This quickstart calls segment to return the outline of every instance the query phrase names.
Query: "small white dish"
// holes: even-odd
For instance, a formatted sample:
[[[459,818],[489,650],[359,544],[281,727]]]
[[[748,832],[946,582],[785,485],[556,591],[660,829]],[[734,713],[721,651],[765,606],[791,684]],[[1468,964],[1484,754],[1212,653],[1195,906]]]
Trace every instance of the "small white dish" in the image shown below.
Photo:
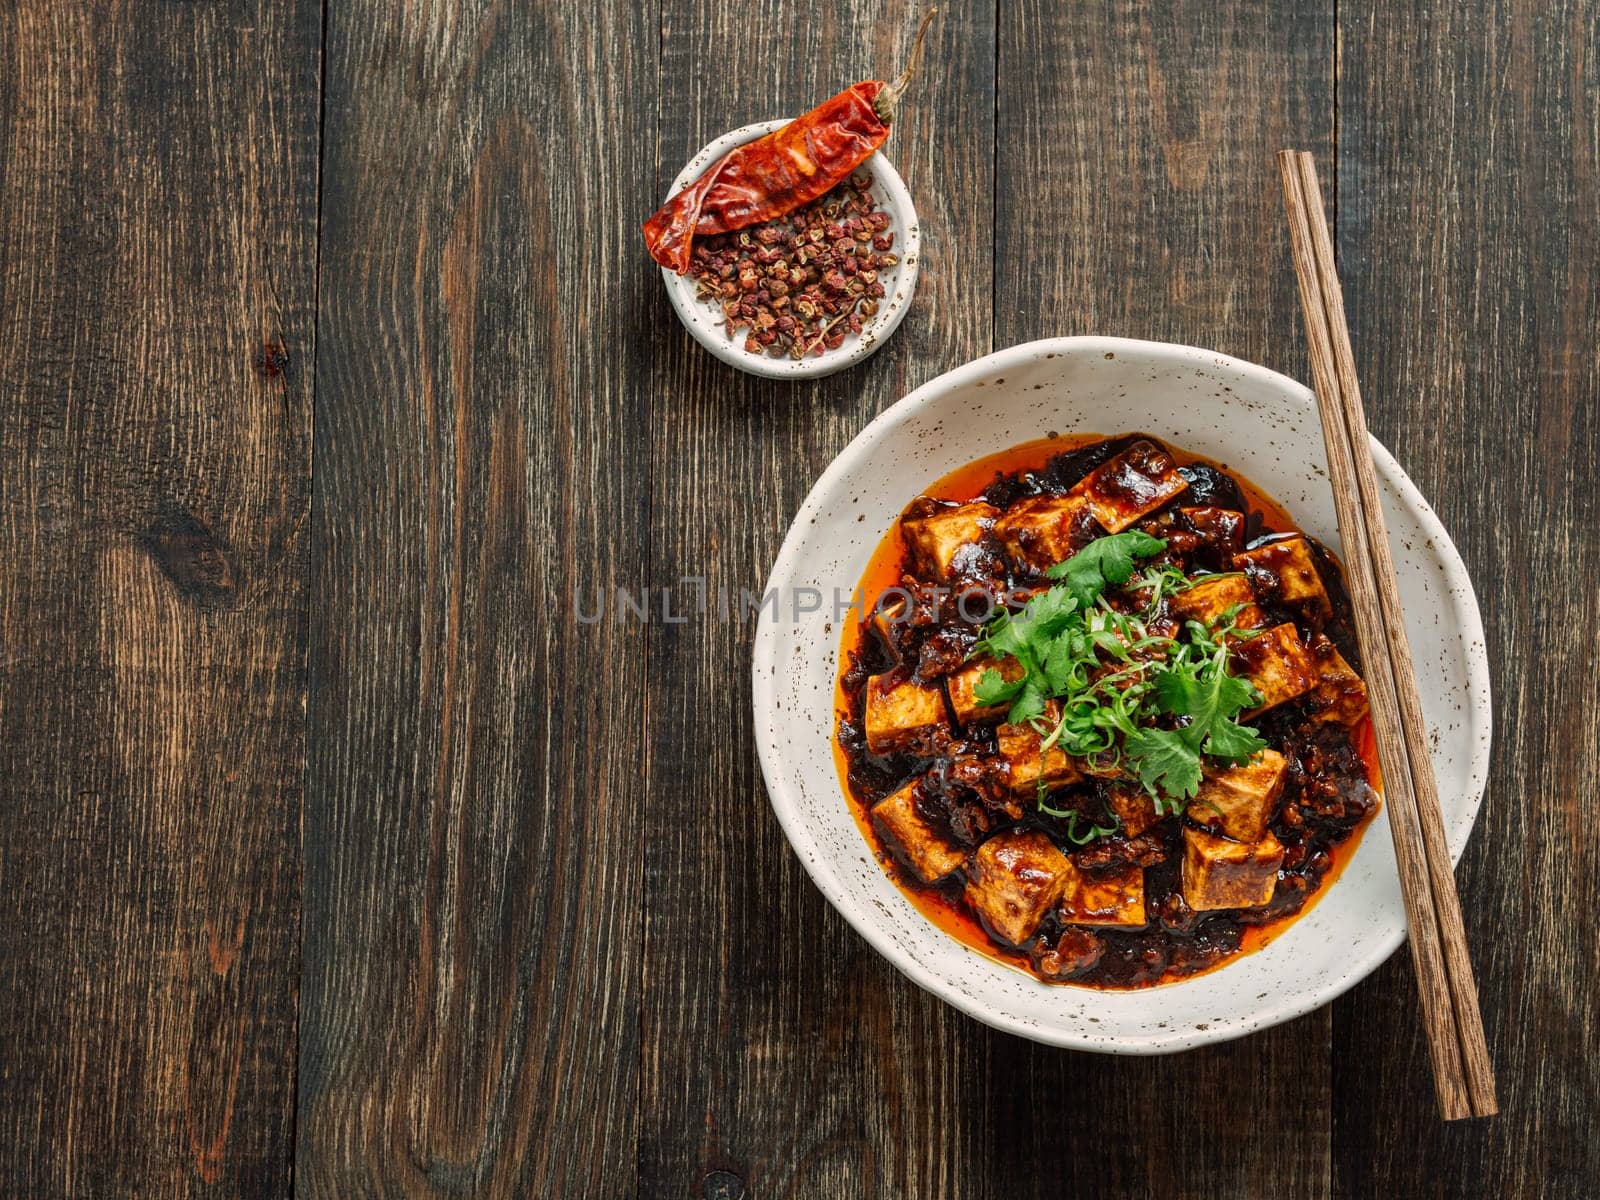
[[[799,360],[754,354],[743,349],[743,336],[729,337],[723,325],[723,314],[715,303],[697,298],[693,275],[679,275],[665,268],[660,269],[674,310],[688,331],[718,359],[748,373],[775,379],[800,379],[827,376],[866,359],[894,332],[906,314],[917,282],[920,239],[918,221],[908,189],[888,159],[878,150],[857,169],[875,177],[872,192],[891,219],[889,229],[895,233],[894,250],[901,262],[882,278],[887,292],[876,315],[864,325],[861,335],[848,335],[841,347]],[[731,131],[705,146],[680,172],[667,193],[673,196],[735,147],[789,123],[786,119],[754,123]]]
[[[1405,918],[1385,808],[1373,819],[1351,861],[1313,907],[1268,945],[1200,976],[1153,988],[1123,992],[1045,984],[965,946],[929,922],[883,872],[850,814],[832,751],[841,620],[833,597],[849,599],[874,548],[906,504],[932,481],[981,456],[1057,432],[1116,434],[1143,431],[1238,471],[1285,505],[1304,529],[1334,548],[1339,545],[1320,429],[1311,393],[1299,383],[1259,366],[1191,347],[1094,336],[1030,342],[969,363],[922,386],[875,419],[824,472],[794,519],[767,584],[780,608],[763,607],[753,649],[755,737],[772,805],[795,851],[821,891],[871,945],[919,985],[988,1025],[1042,1042],[1104,1053],[1165,1053],[1236,1037],[1293,1018],[1325,1004],[1376,969],[1405,939]],[[1475,820],[1487,776],[1491,730],[1489,675],[1481,620],[1466,568],[1430,507],[1386,450],[1374,440],[1371,446],[1381,485],[1451,854],[1459,859]]]

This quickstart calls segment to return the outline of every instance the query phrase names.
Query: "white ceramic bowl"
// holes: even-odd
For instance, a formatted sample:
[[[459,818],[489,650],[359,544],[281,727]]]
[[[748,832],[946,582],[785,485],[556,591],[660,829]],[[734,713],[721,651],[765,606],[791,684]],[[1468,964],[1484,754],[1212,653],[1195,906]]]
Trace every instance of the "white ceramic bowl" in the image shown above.
[[[768,584],[782,600],[778,614],[764,611],[755,637],[753,675],[755,729],[763,771],[773,806],[795,851],[825,896],[881,954],[918,984],[988,1025],[1043,1042],[1094,1051],[1143,1054],[1175,1051],[1248,1033],[1318,1008],[1373,971],[1403,942],[1406,924],[1385,810],[1374,819],[1346,870],[1313,908],[1267,946],[1193,979],[1148,989],[1118,992],[1045,984],[952,940],[916,911],[875,860],[850,814],[831,750],[841,625],[831,598],[853,592],[871,552],[904,506],[927,484],[975,458],[1056,432],[1147,433],[1236,469],[1285,505],[1307,531],[1335,548],[1339,545],[1318,420],[1307,388],[1264,368],[1193,347],[1081,336],[1036,342],[997,352],[927,383],[874,420],[822,474],[788,531]],[[1372,450],[1380,478],[1452,855],[1459,859],[1476,816],[1487,774],[1491,729],[1489,679],[1481,621],[1466,569],[1436,516],[1387,451],[1374,440]],[[827,597],[819,612],[798,612],[815,606],[808,587]]]
[[[857,169],[874,175],[873,194],[890,217],[890,228],[895,234],[892,252],[900,257],[899,265],[880,277],[887,291],[876,315],[865,323],[861,335],[847,335],[841,347],[798,360],[753,354],[743,349],[743,334],[730,338],[725,330],[721,310],[714,302],[696,298],[694,277],[660,269],[673,307],[690,334],[718,359],[748,373],[775,379],[806,379],[829,375],[865,360],[894,332],[906,315],[917,282],[920,235],[917,218],[907,186],[880,150]],[[706,146],[683,168],[667,193],[673,196],[731,149],[789,123],[786,119],[754,123],[729,132]]]

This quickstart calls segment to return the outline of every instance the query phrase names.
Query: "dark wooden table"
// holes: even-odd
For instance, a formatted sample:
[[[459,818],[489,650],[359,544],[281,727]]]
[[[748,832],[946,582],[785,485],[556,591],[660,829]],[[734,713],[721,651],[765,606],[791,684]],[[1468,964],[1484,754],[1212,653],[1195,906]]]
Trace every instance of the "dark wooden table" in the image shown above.
[[[715,363],[677,327],[636,230],[682,161],[717,132],[797,108],[898,61],[914,18],[908,3],[511,2],[13,0],[0,15],[0,835],[0,1193],[8,1196],[1189,1197],[1594,1196],[1600,1180],[1600,836],[1596,836],[1599,745],[1600,9],[1590,0],[950,4],[891,149],[922,214],[925,274],[908,322],[868,365],[810,386],[761,384]],[[1405,955],[1326,1009],[1241,1042],[1150,1061],[1066,1054],[992,1032],[924,995],[871,953],[808,883],[765,803],[747,713],[750,623],[574,620],[575,585],[760,587],[789,518],[821,469],[872,416],[914,385],[990,349],[1046,335],[1098,331],[1208,346],[1306,375],[1273,150],[1310,147],[1336,197],[1337,238],[1373,426],[1436,505],[1472,569],[1487,626],[1497,715],[1495,769],[1460,875],[1504,1112],[1492,1122],[1438,1123]]]

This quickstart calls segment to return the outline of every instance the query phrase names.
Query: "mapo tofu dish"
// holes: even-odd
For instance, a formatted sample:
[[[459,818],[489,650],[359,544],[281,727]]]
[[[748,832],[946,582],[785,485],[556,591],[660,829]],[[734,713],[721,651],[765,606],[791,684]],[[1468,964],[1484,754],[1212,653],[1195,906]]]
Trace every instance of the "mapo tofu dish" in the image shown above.
[[[1191,976],[1266,941],[1336,876],[1378,803],[1375,757],[1341,569],[1329,551],[1295,527],[1283,508],[1222,468],[1139,435],[1035,442],[952,474],[909,505],[876,554],[862,585],[869,615],[846,630],[837,701],[840,766],[858,821],[884,866],[926,915],[969,944],[1051,982],[1128,988]]]

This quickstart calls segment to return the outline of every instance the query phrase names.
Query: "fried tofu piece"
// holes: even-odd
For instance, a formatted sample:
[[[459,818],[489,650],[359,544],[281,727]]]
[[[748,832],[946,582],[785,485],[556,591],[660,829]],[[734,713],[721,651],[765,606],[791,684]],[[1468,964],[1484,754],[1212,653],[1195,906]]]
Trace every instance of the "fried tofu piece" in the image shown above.
[[[917,516],[901,517],[901,533],[915,566],[921,573],[944,579],[959,573],[964,557],[974,554],[980,542],[1000,515],[1000,510],[984,502],[978,502],[936,507]]]
[[[946,686],[952,708],[959,723],[963,725],[979,724],[1000,719],[1006,714],[1010,703],[984,705],[976,698],[975,689],[987,670],[997,670],[1006,682],[1014,682],[1026,674],[1022,664],[1012,658],[999,659],[986,657],[972,661],[946,678]]]
[[[1153,798],[1141,786],[1125,781],[1117,781],[1105,788],[1105,797],[1108,808],[1120,821],[1122,835],[1129,837],[1137,837],[1164,818],[1156,811]]]
[[[1239,572],[1201,577],[1189,587],[1177,592],[1171,597],[1170,606],[1173,613],[1186,620],[1195,620],[1207,625],[1218,622],[1228,610],[1236,605],[1241,606],[1233,622],[1242,628],[1260,628],[1267,624],[1266,615],[1256,603],[1256,594],[1248,578]]]
[[[975,852],[964,894],[967,901],[991,933],[1000,940],[1019,946],[1032,936],[1047,913],[1059,900],[1074,867],[1043,832],[1003,832],[983,843]]]
[[[936,730],[948,727],[943,693],[937,686],[931,687],[891,674],[869,677],[867,684],[864,714],[864,728],[869,749],[876,753],[887,753],[902,750],[923,741]]]
[[[1306,707],[1310,716],[1317,721],[1335,721],[1348,726],[1357,724],[1368,712],[1368,695],[1365,683],[1329,639],[1318,634],[1307,647],[1317,664],[1317,681],[1308,698]]]
[[[871,808],[871,816],[875,827],[883,838],[917,874],[923,881],[931,883],[943,878],[965,864],[965,852],[924,820],[917,810],[914,795],[917,781],[912,781]]]
[[[1069,557],[1096,534],[1088,501],[1082,496],[1039,495],[1025,498],[1012,505],[994,524],[994,532],[1014,565],[1040,573]]]
[[[996,729],[996,743],[1000,757],[1006,762],[1010,790],[1014,793],[1028,793],[1036,791],[1042,774],[1046,787],[1053,788],[1081,782],[1082,776],[1065,753],[1056,745],[1041,754],[1043,736],[1028,723],[1017,725],[1006,723]],[[1038,722],[1052,727],[1061,717],[1060,705],[1051,700]]]
[[[1246,678],[1262,696],[1262,704],[1244,715],[1250,717],[1305,694],[1315,686],[1318,674],[1317,665],[1301,641],[1293,624],[1285,623],[1235,642],[1231,653],[1234,673]]]
[[[1264,749],[1246,764],[1219,769],[1207,768],[1197,793],[1185,810],[1189,820],[1241,842],[1257,842],[1266,835],[1286,778],[1288,763],[1283,755],[1271,749]]]
[[[1069,494],[1086,499],[1095,518],[1110,533],[1119,533],[1182,493],[1188,486],[1172,457],[1151,441],[1140,440],[1093,471],[1076,485]]]
[[[1331,618],[1333,605],[1317,567],[1315,556],[1307,537],[1297,536],[1267,543],[1235,555],[1233,561],[1235,568],[1246,572],[1259,595],[1267,600],[1304,615],[1308,620],[1320,625]]]
[[[1278,872],[1284,857],[1284,847],[1270,833],[1256,843],[1242,843],[1228,840],[1194,828],[1184,830],[1185,851],[1181,869],[1181,888],[1184,901],[1195,911],[1256,907],[1268,903],[1274,895]]]
[[[1141,927],[1147,924],[1143,868],[1135,864],[1125,864],[1112,869],[1089,872],[1080,870],[1069,861],[1069,871],[1060,902],[1062,919],[1070,924],[1094,926]]]

